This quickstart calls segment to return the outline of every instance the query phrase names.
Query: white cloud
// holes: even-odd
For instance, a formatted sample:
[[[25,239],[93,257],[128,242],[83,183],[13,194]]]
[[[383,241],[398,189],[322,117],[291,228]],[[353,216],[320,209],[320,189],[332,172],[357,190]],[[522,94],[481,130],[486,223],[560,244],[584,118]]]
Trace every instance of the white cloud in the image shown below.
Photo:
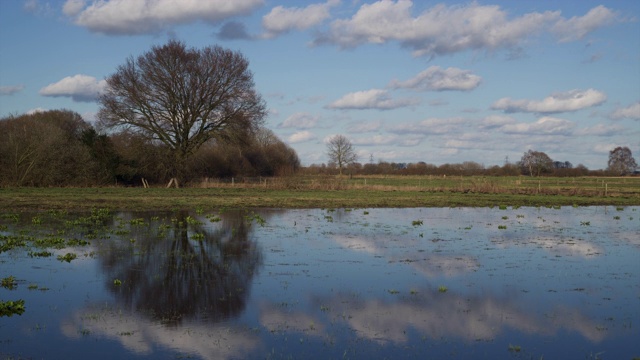
[[[481,121],[480,126],[484,128],[488,128],[489,129],[503,126],[508,124],[512,124],[516,122],[516,120],[510,116],[496,115],[491,115],[486,117]]]
[[[392,145],[398,141],[398,135],[374,135],[374,136],[362,138],[358,138],[354,139],[352,143],[355,145],[368,146]]]
[[[578,130],[575,133],[575,135],[580,136],[610,136],[614,135],[619,134],[625,131],[624,127],[617,125],[613,125],[597,124],[597,125]]]
[[[382,124],[383,123],[379,120],[375,121],[365,121],[357,122],[352,124],[348,127],[348,131],[352,133],[360,133],[371,132],[380,130]]]
[[[602,92],[592,89],[583,90],[575,89],[565,92],[552,94],[551,96],[547,97],[540,101],[523,99],[521,100],[514,100],[510,98],[502,98],[498,100],[492,105],[492,109],[498,110],[502,110],[506,112],[523,112],[546,113],[554,113],[575,111],[590,107],[599,105],[606,101],[606,95]]]
[[[559,35],[561,42],[581,38],[590,32],[611,22],[610,10],[602,6],[593,9],[583,17],[568,19],[562,17],[560,11],[533,12],[514,18],[509,18],[507,12],[496,5],[481,5],[475,2],[464,5],[436,5],[415,16],[412,15],[413,2],[409,0],[382,0],[369,4],[363,4],[350,19],[339,19],[332,22],[329,31],[318,36],[314,42],[316,44],[331,43],[346,49],[368,43],[380,44],[395,41],[399,42],[402,46],[413,50],[414,56],[435,56],[455,53],[470,50],[494,51],[498,49],[508,49],[517,50],[529,38],[537,34],[550,30]]]
[[[410,98],[400,99],[392,99],[387,90],[377,89],[370,89],[370,90],[348,93],[328,106],[329,108],[336,109],[373,109],[386,110],[415,105],[419,104],[419,100]]]
[[[262,24],[265,30],[263,37],[268,38],[272,38],[293,30],[302,30],[310,28],[319,24],[330,16],[329,12],[330,8],[339,4],[340,0],[330,0],[322,4],[313,4],[303,8],[286,8],[282,6],[276,6],[266,15],[263,18]]]
[[[410,123],[400,124],[388,127],[388,131],[398,134],[421,134],[425,135],[436,134],[444,134],[456,131],[460,131],[462,127],[468,124],[467,120],[463,118],[429,118],[416,123]]]
[[[37,107],[39,108],[34,108],[27,111],[26,113],[27,115],[31,115],[40,112],[45,112],[49,110],[43,108]]]
[[[150,34],[159,32],[174,25],[184,24],[199,21],[217,23],[232,17],[248,14],[258,7],[263,5],[264,0],[236,0],[232,1],[222,0],[195,1],[155,0],[112,0],[96,1],[85,7],[81,7],[78,0],[68,0],[64,5],[63,10],[68,15],[72,15],[76,24],[87,28],[91,31],[112,35]]]
[[[68,16],[72,17],[78,15],[82,10],[85,6],[85,1],[83,0],[68,0],[64,3],[63,8],[63,13]]]
[[[554,135],[569,135],[575,126],[574,122],[562,119],[550,117],[543,117],[533,123],[526,123],[506,124],[500,128],[504,133],[521,134],[531,134]]]
[[[590,10],[588,13],[581,17],[573,17],[570,19],[560,19],[552,28],[552,32],[559,36],[559,42],[565,42],[579,40],[583,38],[591,32],[599,28],[610,24],[615,20],[616,16],[614,12],[601,5]]]
[[[405,147],[416,146],[420,144],[425,138],[424,135],[416,134],[408,134],[406,135],[374,135],[369,137],[357,138],[353,139],[352,143],[355,145],[364,146],[401,146]]]
[[[280,128],[297,128],[302,129],[307,128],[311,128],[315,127],[319,119],[319,116],[314,116],[310,114],[302,112],[294,114],[290,116],[277,126]]]
[[[640,120],[640,100],[639,102],[634,103],[627,107],[621,108],[616,109],[615,111],[611,113],[610,118],[615,119],[627,119]]]
[[[602,154],[609,154],[610,151],[621,145],[620,145],[613,143],[606,144],[598,143],[600,144],[595,144],[593,147],[594,152]]]
[[[74,101],[83,102],[88,102],[95,101],[99,95],[103,92],[107,85],[105,80],[98,81],[97,79],[91,76],[80,74],[72,76],[66,77],[59,81],[48,85],[40,90],[38,93],[44,96],[61,97],[71,97]]]
[[[309,131],[305,130],[306,131],[300,131],[293,134],[288,137],[288,142],[291,143],[297,143],[304,142],[316,139],[315,135]]]
[[[392,81],[390,85],[393,88],[408,88],[416,90],[433,91],[458,90],[463,91],[468,91],[476,88],[481,83],[482,77],[472,74],[470,70],[465,70],[451,67],[444,69],[438,66],[431,66],[414,77],[405,81]]]
[[[15,85],[11,86],[0,86],[0,96],[5,95],[12,95],[21,91],[24,89],[24,85]]]

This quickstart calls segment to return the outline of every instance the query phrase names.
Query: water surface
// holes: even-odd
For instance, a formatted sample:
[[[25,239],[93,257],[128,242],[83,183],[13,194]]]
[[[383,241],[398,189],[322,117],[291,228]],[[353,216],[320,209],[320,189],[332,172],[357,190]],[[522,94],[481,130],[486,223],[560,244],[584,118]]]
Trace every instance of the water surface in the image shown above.
[[[2,214],[0,232],[0,277],[16,277],[14,289],[0,288],[0,301],[23,299],[26,304],[24,314],[0,317],[0,356],[18,358],[202,358],[211,359],[258,358],[437,358],[632,359],[640,355],[640,207],[567,207],[559,208],[505,208],[332,209],[121,213],[95,210],[92,214],[70,214],[57,212]],[[24,246],[10,248],[8,244],[22,239]],[[77,255],[68,262],[62,257],[68,253]]]

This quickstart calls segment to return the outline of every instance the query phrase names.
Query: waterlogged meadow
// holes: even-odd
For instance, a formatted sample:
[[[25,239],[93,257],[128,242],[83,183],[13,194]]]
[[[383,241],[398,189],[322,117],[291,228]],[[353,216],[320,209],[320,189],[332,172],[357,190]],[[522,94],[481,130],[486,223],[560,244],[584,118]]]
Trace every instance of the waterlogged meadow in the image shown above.
[[[191,211],[149,212],[117,212],[99,208],[87,213],[49,212],[0,214],[0,358],[202,358],[206,359],[337,358],[416,358],[635,359],[640,355],[640,207],[542,207],[256,210],[195,209]]]

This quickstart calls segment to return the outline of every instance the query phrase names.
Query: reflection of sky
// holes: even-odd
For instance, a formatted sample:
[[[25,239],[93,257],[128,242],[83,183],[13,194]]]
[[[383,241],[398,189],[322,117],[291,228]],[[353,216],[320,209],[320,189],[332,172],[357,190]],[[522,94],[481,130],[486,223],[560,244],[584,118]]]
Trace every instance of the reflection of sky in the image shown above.
[[[35,350],[52,346],[43,339],[51,337],[64,346],[95,343],[123,348],[127,357],[174,357],[178,353],[203,358],[264,358],[267,352],[283,357],[342,357],[345,353],[397,357],[409,348],[416,354],[428,352],[439,358],[453,351],[487,354],[487,358],[505,357],[509,343],[522,346],[532,358],[563,358],[561,348],[572,347],[577,358],[604,351],[612,358],[640,353],[636,323],[640,322],[640,262],[640,207],[627,207],[621,212],[612,207],[565,208],[559,209],[544,208],[492,209],[487,208],[311,210],[265,211],[260,214],[268,221],[264,228],[254,223],[248,236],[260,249],[263,263],[252,280],[245,309],[237,317],[221,322],[186,321],[180,326],[165,326],[118,304],[104,288],[111,280],[103,277],[93,259],[84,257],[67,265],[52,258],[23,263],[5,254],[0,254],[1,273],[12,272],[23,282],[19,289],[8,294],[27,299],[27,312],[21,317],[3,318],[0,328],[0,341],[12,338],[8,328],[19,323],[22,334],[29,334],[28,339],[17,339],[11,346],[33,345]],[[26,284],[49,285],[50,291],[26,291]],[[209,232],[221,226],[199,217]],[[36,356],[37,352],[23,351],[9,354]],[[32,330],[47,323],[47,331]],[[438,292],[438,286],[446,286],[447,292]]]
[[[179,354],[185,354],[206,359],[218,359],[241,358],[244,353],[253,350],[258,344],[258,338],[248,330],[235,327],[224,324],[209,326],[196,323],[190,323],[181,328],[163,326],[136,314],[116,309],[98,307],[93,306],[74,312],[72,316],[64,320],[61,325],[61,331],[68,337],[76,340],[84,336],[78,330],[88,331],[92,335],[118,342],[125,348],[134,354],[142,356],[149,356],[154,355],[154,350],[159,346],[170,349]]]

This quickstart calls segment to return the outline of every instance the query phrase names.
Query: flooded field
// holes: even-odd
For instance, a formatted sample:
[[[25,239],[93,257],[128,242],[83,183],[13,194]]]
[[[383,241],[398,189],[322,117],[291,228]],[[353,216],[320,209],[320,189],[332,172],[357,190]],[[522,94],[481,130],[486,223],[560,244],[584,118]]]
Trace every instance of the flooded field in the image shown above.
[[[232,211],[195,209],[191,212],[120,213],[97,209],[90,213],[0,213],[0,358],[18,358],[289,359],[449,358],[598,359],[632,359],[640,357],[640,207],[500,208],[325,209]]]

